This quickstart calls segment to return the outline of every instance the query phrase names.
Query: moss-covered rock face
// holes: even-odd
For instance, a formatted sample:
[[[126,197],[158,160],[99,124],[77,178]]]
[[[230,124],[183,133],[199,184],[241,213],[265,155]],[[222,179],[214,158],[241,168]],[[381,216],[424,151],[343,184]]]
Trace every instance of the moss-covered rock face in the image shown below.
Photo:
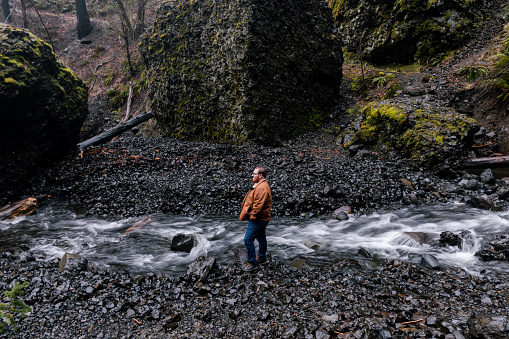
[[[448,108],[439,109],[431,107],[424,109],[418,109],[401,104],[392,104],[387,102],[369,104],[361,110],[361,117],[362,123],[347,139],[344,145],[346,147],[356,144],[370,145],[379,150],[386,149],[394,149],[402,154],[432,166],[448,159],[458,159],[467,155],[468,149],[473,144],[473,136],[479,129],[475,120]],[[343,137],[353,132],[349,129]]]
[[[487,15],[488,9],[498,3],[497,1],[477,0],[365,0],[327,0],[333,11],[336,24],[342,34],[345,45],[350,52],[358,53],[361,49],[364,58],[374,63],[382,64],[391,63],[405,63],[417,61],[424,64],[440,58],[442,53],[454,49],[467,39],[473,37],[473,33],[480,28]]]
[[[50,46],[27,31],[15,29],[8,26],[0,25],[0,187],[2,187],[2,198],[14,195],[16,188],[20,188],[36,167],[59,159],[77,146],[80,129],[88,112],[88,90],[85,84],[72,73],[69,69],[58,63],[55,55]]]
[[[152,108],[160,125],[168,135],[188,139],[237,143],[254,142],[262,144],[272,144],[317,127],[336,99],[341,79],[342,55],[340,38],[332,34],[334,27],[331,11],[325,2],[318,0],[231,0],[223,1],[201,0],[177,0],[174,5],[167,3],[160,7],[152,32],[142,41],[141,50],[149,73]]]

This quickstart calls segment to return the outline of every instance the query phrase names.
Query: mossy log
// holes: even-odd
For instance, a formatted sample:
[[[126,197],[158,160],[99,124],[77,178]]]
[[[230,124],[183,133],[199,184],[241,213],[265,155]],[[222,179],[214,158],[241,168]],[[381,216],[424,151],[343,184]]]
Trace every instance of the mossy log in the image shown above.
[[[149,111],[124,122],[113,128],[89,139],[77,144],[78,149],[82,150],[90,146],[95,146],[109,141],[118,135],[154,117],[152,111]]]

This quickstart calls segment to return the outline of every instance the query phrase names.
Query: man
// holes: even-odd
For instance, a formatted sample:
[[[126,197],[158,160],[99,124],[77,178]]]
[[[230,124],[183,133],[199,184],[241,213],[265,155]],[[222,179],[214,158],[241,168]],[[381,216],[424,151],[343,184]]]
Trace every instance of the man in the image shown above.
[[[243,267],[244,271],[251,271],[259,264],[263,264],[267,262],[266,254],[267,252],[267,243],[265,231],[271,217],[270,213],[272,202],[271,191],[269,185],[266,180],[266,169],[263,167],[256,167],[253,172],[252,177],[253,186],[248,192],[244,198],[239,219],[242,221],[250,220],[245,235],[244,240],[248,263]],[[256,254],[254,244],[255,239],[259,242],[258,263],[256,261]]]

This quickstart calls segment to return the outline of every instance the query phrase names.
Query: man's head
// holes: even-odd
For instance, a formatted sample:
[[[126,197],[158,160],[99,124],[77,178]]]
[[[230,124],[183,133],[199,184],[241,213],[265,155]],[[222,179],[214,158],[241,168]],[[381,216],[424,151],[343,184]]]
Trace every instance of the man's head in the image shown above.
[[[252,177],[252,181],[255,183],[257,183],[266,178],[266,169],[263,167],[256,167],[253,172]]]

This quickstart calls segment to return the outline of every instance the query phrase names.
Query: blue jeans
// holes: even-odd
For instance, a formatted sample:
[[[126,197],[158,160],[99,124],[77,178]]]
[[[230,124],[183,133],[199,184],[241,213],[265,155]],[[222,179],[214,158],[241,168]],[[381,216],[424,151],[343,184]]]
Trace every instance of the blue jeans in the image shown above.
[[[266,234],[265,235],[266,227],[269,223],[268,221],[254,220],[250,220],[244,238],[245,247],[247,252],[247,261],[256,267],[256,255],[254,243],[255,238],[259,244],[259,253],[258,251],[259,260],[262,261],[266,260],[267,245]]]

